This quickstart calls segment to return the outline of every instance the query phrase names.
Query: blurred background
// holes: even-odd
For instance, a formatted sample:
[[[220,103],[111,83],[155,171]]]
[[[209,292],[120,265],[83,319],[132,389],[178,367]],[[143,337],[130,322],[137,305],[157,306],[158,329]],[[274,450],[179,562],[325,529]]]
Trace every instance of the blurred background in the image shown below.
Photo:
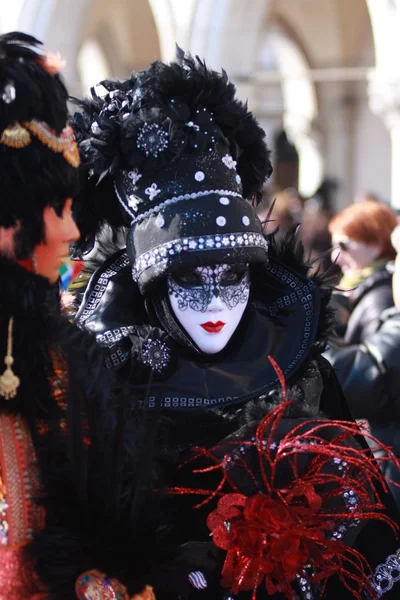
[[[283,227],[297,221],[305,206],[310,214],[318,212],[319,224],[326,232],[326,219],[352,202],[372,196],[400,210],[400,0],[11,0],[1,0],[0,32],[18,29],[37,36],[53,50],[60,52],[67,61],[65,77],[72,95],[87,94],[91,86],[106,77],[125,77],[133,70],[144,68],[157,57],[167,61],[174,56],[176,42],[185,49],[204,57],[209,65],[218,69],[224,67],[265,129],[274,152],[274,176],[265,191],[265,203],[277,196],[276,209]]]

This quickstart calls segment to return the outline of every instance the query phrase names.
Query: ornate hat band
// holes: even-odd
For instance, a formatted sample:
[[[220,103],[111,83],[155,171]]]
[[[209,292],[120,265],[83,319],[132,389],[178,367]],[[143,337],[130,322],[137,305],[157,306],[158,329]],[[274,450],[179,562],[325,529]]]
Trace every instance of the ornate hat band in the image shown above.
[[[45,122],[34,119],[30,121],[15,122],[4,130],[0,137],[0,143],[10,148],[19,149],[29,146],[32,141],[32,134],[44,145],[57,154],[61,153],[66,161],[75,168],[79,167],[80,163],[80,157],[74,134],[72,128],[68,125],[64,128],[59,137]]]
[[[169,264],[169,259],[174,256],[182,254],[202,251],[235,248],[258,248],[267,251],[268,247],[267,241],[262,234],[256,233],[244,233],[240,232],[225,235],[217,234],[202,236],[194,236],[182,239],[173,240],[153,248],[148,252],[138,257],[132,269],[132,278],[137,282],[141,274],[150,267],[155,267],[159,276],[162,271],[167,271]]]

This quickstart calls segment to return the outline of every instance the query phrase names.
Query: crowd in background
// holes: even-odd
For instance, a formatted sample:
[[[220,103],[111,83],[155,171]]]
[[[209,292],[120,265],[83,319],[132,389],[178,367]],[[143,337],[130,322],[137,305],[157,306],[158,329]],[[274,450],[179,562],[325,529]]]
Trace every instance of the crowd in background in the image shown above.
[[[372,434],[385,444],[394,448],[396,455],[400,457],[400,370],[398,364],[400,351],[400,220],[391,208],[373,193],[359,194],[349,207],[335,215],[330,198],[333,185],[326,181],[314,196],[307,199],[301,198],[296,189],[290,188],[280,191],[262,205],[260,212],[262,219],[270,218],[266,226],[269,231],[278,230],[278,235],[298,226],[298,235],[302,240],[314,269],[323,274],[334,288],[331,303],[334,319],[332,340],[325,355],[334,367],[355,418],[361,420]],[[389,479],[400,483],[398,472],[388,462],[385,473]],[[391,486],[396,500],[400,504],[399,487]],[[273,210],[269,211],[273,201]]]

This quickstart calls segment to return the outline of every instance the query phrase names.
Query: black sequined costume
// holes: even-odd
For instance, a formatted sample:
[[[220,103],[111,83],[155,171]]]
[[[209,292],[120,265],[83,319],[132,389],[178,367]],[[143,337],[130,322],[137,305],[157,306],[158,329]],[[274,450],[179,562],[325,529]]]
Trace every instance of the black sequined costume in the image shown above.
[[[131,434],[154,451],[156,473],[167,491],[161,504],[167,535],[182,547],[181,561],[170,576],[164,572],[164,586],[154,586],[157,598],[256,598],[323,599],[380,597],[384,585],[386,598],[396,598],[400,564],[394,532],[378,518],[372,519],[376,500],[377,511],[398,521],[392,498],[385,495],[379,483],[374,493],[365,481],[365,494],[354,482],[362,471],[351,462],[358,455],[371,465],[364,441],[358,435],[333,371],[321,356],[329,326],[329,288],[320,277],[311,274],[293,232],[279,242],[274,235],[266,236],[252,206],[271,168],[262,130],[240,102],[226,77],[181,54],[171,66],[156,62],[150,69],[121,83],[104,82],[108,96],[85,101],[75,116],[75,126],[89,174],[85,209],[79,215],[87,244],[105,221],[113,227],[128,226],[127,248],[112,255],[92,276],[76,318],[79,325],[95,334],[99,343],[108,350],[106,365],[134,386],[133,414],[140,408],[144,416]],[[249,527],[235,539],[240,509],[224,519],[218,540],[214,530],[218,500],[230,500],[226,487],[219,487],[218,468],[241,497],[272,502],[291,484],[304,481],[314,455],[322,457],[322,477],[332,477],[337,496],[315,486],[309,500],[317,489],[335,514],[325,541],[343,552],[350,548],[362,563],[365,557],[373,569],[385,563],[371,580],[352,564],[325,559],[322,566],[300,534],[296,539],[304,551],[290,550],[302,565],[289,576],[291,566],[280,564],[282,552],[262,563],[260,556],[269,550],[266,536],[252,559],[253,546],[243,546]],[[223,351],[216,354],[203,354],[174,317],[168,297],[167,278],[185,268],[237,263],[250,265],[250,299],[239,326]],[[296,466],[283,462],[271,487],[253,453],[257,441],[274,451],[304,423],[307,431],[325,418],[338,421],[349,419],[349,432],[336,447],[332,441],[338,422],[305,447],[304,433],[296,440],[305,455]],[[283,373],[291,400],[270,437],[262,437],[263,422],[283,403],[282,383],[276,363]],[[197,474],[190,460],[193,446],[201,457]],[[182,298],[182,304],[206,302],[203,297]],[[268,579],[279,562],[282,579]],[[235,575],[234,561],[243,565],[241,575]],[[269,525],[270,511],[257,526]],[[352,455],[350,467],[342,452]],[[289,509],[296,511],[299,505],[294,500]],[[202,496],[210,496],[208,503],[201,503]],[[212,528],[215,544],[209,539]]]

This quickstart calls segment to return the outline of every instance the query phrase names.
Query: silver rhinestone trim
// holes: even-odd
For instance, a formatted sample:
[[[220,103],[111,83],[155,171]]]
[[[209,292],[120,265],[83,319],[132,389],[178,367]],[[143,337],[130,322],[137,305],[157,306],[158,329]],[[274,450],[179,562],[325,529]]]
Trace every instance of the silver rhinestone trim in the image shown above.
[[[129,360],[130,356],[129,352],[120,348],[121,347],[117,347],[112,349],[108,355],[105,360],[105,365],[107,369],[114,369],[119,367],[124,364]]]
[[[233,160],[232,156],[228,154],[226,154],[222,159],[222,161],[228,169],[236,169],[237,162]]]
[[[132,205],[133,204],[133,200],[132,196],[134,196],[135,195],[130,195],[128,201],[124,201],[124,200],[120,195],[117,188],[116,184],[114,179],[114,190],[116,194],[118,200],[122,207],[129,215],[133,220],[135,217],[135,213],[133,209],[133,205],[132,208],[129,204],[129,201]],[[139,205],[139,197],[138,200],[137,198]]]
[[[199,590],[203,590],[207,588],[207,581],[204,575],[201,571],[192,571],[188,576],[189,581],[193,587]]]
[[[351,522],[347,520],[340,523],[332,532],[331,539],[341,540],[349,531],[351,529],[358,526],[360,524],[360,520],[358,518],[354,518]],[[352,513],[353,512],[360,507],[360,499],[353,490],[348,489],[343,493],[342,497],[347,509]],[[345,461],[337,462],[336,463],[334,458],[333,464],[340,470],[346,469],[347,464]],[[342,468],[342,462],[345,462],[345,464]],[[346,476],[346,473],[343,473],[342,476]]]
[[[234,233],[223,235],[224,234],[180,238],[160,245],[141,255],[135,262],[132,271],[132,276],[135,282],[137,282],[141,274],[150,267],[158,265],[167,258],[171,256],[198,251],[232,247],[242,248],[253,247],[264,249],[267,253],[268,243],[262,234],[254,233]]]
[[[200,171],[197,171],[194,177],[196,181],[200,182],[204,180],[205,178],[205,176],[204,172]]]
[[[301,573],[303,574],[297,574],[296,577],[301,597],[301,600],[314,600],[314,596],[310,583],[309,584],[308,578],[305,572]]]
[[[99,277],[96,283],[90,293],[87,300],[83,311],[78,320],[78,325],[83,325],[88,318],[95,312],[105,292],[110,279],[130,263],[128,257],[125,253],[119,256]]]
[[[143,363],[149,366],[154,371],[161,373],[167,368],[171,358],[171,352],[169,348],[165,343],[158,339],[154,340],[150,338],[144,342],[142,348],[142,355]]]
[[[221,227],[223,227],[225,226],[227,221],[225,217],[223,216],[218,216],[216,220],[216,224]]]
[[[96,337],[96,341],[102,346],[110,348],[118,342],[130,335],[134,335],[137,331],[137,326],[127,325],[129,326],[121,326],[121,327],[106,331],[102,334],[98,334]]]
[[[398,549],[395,554],[390,555],[386,558],[385,562],[377,566],[373,574],[369,578],[371,586],[376,593],[378,598],[380,598],[392,589],[395,584],[400,581],[400,549]]]
[[[178,196],[169,198],[144,212],[137,215],[132,211],[120,195],[114,181],[114,188],[119,202],[132,218],[131,226],[132,225],[139,222],[151,216],[152,214],[160,212],[163,208],[180,202],[203,197],[210,195],[217,195],[221,196],[242,198],[241,194],[233,191],[220,189],[216,190],[206,190],[188,193]]]

